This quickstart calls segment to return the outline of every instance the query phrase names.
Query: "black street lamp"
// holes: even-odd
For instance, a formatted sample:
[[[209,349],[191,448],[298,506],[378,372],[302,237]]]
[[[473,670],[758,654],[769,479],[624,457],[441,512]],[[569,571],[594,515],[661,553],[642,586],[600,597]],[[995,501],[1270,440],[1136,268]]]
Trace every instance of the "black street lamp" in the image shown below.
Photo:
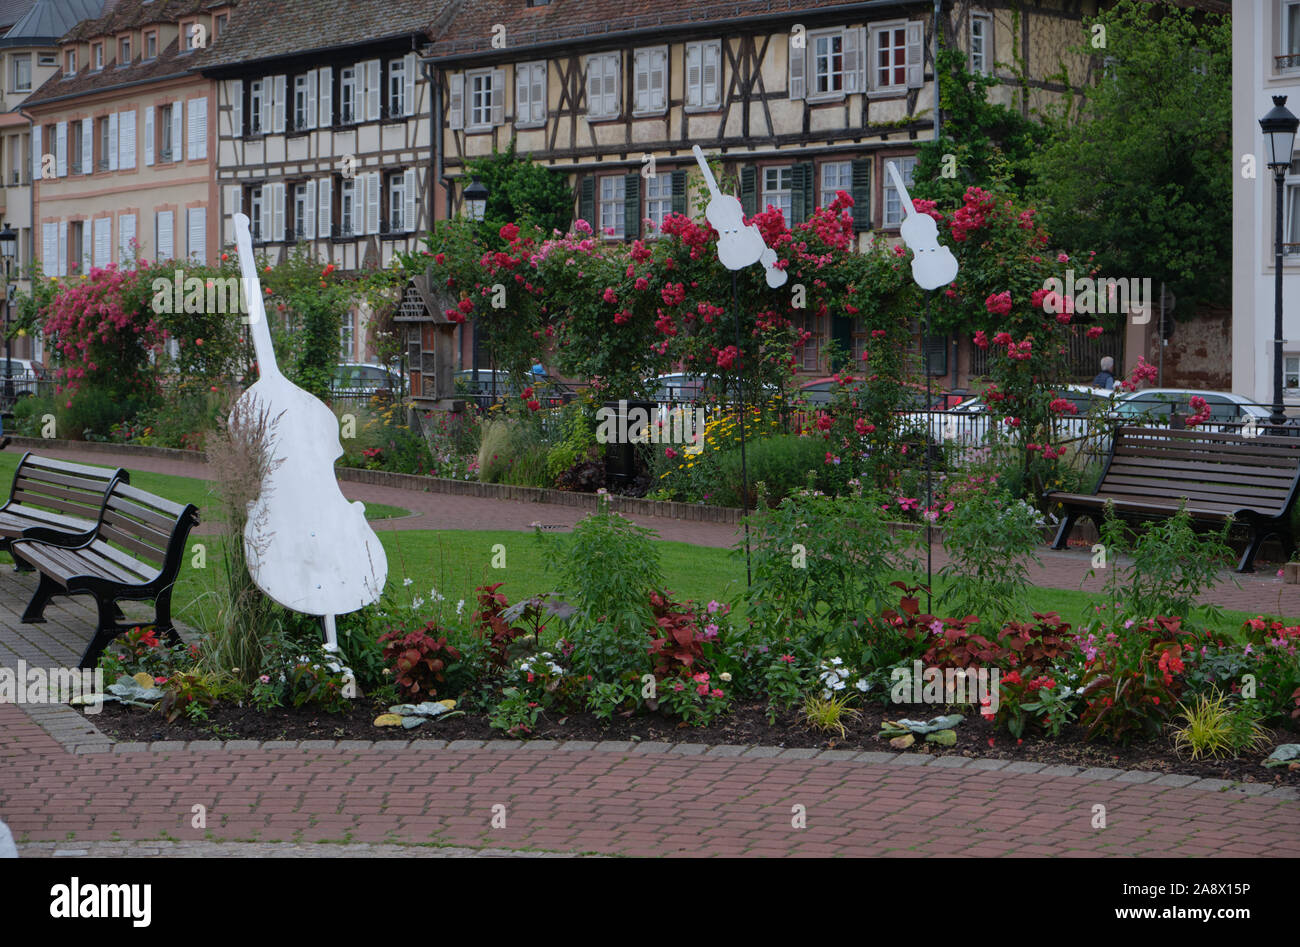
[[[1300,120],[1285,107],[1287,96],[1272,96],[1274,108],[1259,121],[1268,149],[1268,166],[1273,170],[1276,190],[1275,267],[1275,322],[1273,367],[1274,383],[1274,399],[1269,424],[1279,428],[1287,422],[1283,402],[1283,248],[1284,187],[1285,177],[1291,164],[1296,133]]]
[[[465,190],[464,195],[468,219],[479,223],[484,220],[486,212],[486,205],[489,194],[488,189],[476,176]]]
[[[16,258],[17,248],[17,234],[6,221],[0,233],[0,255],[3,259],[5,282],[5,308],[4,315],[5,349],[4,397],[7,408],[11,405],[14,397],[12,375],[10,324],[11,305],[9,292],[12,266]]]

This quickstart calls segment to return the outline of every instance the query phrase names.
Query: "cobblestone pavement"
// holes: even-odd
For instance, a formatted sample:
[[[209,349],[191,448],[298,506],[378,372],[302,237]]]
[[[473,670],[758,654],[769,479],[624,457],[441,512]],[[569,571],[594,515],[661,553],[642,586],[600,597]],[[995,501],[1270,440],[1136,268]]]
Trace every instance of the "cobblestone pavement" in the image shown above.
[[[681,744],[460,742],[259,744],[249,741],[115,745],[71,707],[0,705],[0,812],[26,856],[55,857],[56,853],[362,855],[432,855],[527,852],[658,856],[757,855],[914,857],[935,854],[1035,856],[1172,855],[1300,856],[1300,804],[1292,791],[1144,773],[906,754]],[[84,599],[62,599],[43,626],[24,626],[17,620],[34,579],[2,568],[0,575],[0,667],[21,659],[46,667],[73,665],[93,619]],[[466,498],[371,488],[377,500],[448,517],[441,527],[487,528],[481,517],[468,524],[454,520]],[[1045,555],[1044,562],[1072,562],[1052,574],[1078,573],[1081,558],[1070,553]],[[729,531],[729,527],[656,520],[668,539],[677,526]],[[529,522],[540,518],[538,505],[477,500],[495,507],[519,506]],[[1252,607],[1264,608],[1265,578],[1255,578]],[[193,828],[194,806],[203,806],[204,828]]]
[[[120,857],[137,858],[157,857],[202,858],[453,858],[476,857],[534,857],[541,858],[570,857],[563,853],[520,851],[508,849],[445,847],[426,845],[378,844],[361,843],[351,844],[318,843],[314,844],[217,842],[201,841],[180,842],[151,840],[126,842],[89,842],[82,844],[67,842],[50,842],[30,843],[19,847],[19,858],[69,857],[112,858]]]

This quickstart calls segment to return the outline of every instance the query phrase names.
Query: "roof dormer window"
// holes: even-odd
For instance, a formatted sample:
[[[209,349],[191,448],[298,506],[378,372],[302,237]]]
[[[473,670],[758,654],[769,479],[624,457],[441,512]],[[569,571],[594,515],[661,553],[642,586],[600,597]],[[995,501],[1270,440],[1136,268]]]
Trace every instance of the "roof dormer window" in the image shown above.
[[[148,60],[154,60],[157,56],[158,33],[157,30],[149,30],[144,32],[143,37],[144,46],[143,51],[143,59]]]
[[[96,71],[102,70],[104,66],[104,42],[92,44],[91,48],[92,52],[92,57],[93,69]]]
[[[132,61],[131,37],[128,35],[119,39],[118,64],[119,68],[123,68],[129,66]]]
[[[206,28],[196,20],[180,22],[180,33],[179,46],[182,52],[187,52],[206,47]]]
[[[65,76],[71,76],[77,74],[77,52],[75,47],[65,50],[64,59],[64,72]]]

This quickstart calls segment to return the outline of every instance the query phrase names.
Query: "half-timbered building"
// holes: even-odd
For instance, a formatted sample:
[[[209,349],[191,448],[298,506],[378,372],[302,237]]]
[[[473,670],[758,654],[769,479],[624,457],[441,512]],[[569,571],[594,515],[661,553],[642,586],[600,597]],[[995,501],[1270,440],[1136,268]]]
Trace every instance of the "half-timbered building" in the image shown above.
[[[441,174],[452,214],[461,211],[465,161],[516,141],[517,152],[572,176],[577,214],[613,240],[650,236],[667,213],[686,210],[698,196],[691,146],[695,143],[724,162],[724,186],[736,186],[747,213],[778,206],[791,223],[800,223],[842,189],[854,196],[854,222],[863,244],[875,234],[896,237],[903,209],[883,170],[892,159],[910,180],[918,143],[933,138],[935,114],[933,0],[725,0],[664,0],[651,6],[631,0],[486,0],[465,4],[427,51],[440,87]],[[970,69],[1006,79],[994,97],[1027,113],[1068,88],[1055,75],[1086,82],[1094,63],[1070,50],[1086,42],[1081,16],[1096,10],[1096,3],[1061,0],[1030,2],[943,0],[940,23],[943,44],[967,51]],[[823,320],[808,314],[809,341],[798,355],[804,372],[827,371],[826,342],[836,337],[847,350],[858,348],[850,319]],[[948,342],[939,342],[935,367],[946,375]]]

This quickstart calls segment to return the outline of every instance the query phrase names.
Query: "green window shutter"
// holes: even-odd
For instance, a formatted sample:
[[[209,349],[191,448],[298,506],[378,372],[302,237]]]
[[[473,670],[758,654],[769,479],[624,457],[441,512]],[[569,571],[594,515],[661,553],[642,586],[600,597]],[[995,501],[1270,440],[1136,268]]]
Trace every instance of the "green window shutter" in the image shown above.
[[[672,171],[672,201],[671,208],[673,213],[687,215],[687,172],[683,170]]]
[[[788,223],[793,226],[806,221],[812,214],[815,207],[815,177],[812,163],[802,163],[794,166],[792,177],[792,214],[793,220]]]
[[[740,175],[742,208],[746,216],[752,217],[758,212],[757,169],[753,167],[746,167],[741,169]]]
[[[852,195],[854,206],[852,212],[855,232],[872,230],[871,197],[871,167],[872,163],[870,159],[861,159],[852,161]]]
[[[640,194],[640,173],[633,173],[625,176],[624,226],[626,239],[640,238],[642,222]]]
[[[594,175],[586,175],[581,179],[579,187],[578,217],[586,221],[594,227],[596,226],[595,215],[595,189],[596,183]]]

